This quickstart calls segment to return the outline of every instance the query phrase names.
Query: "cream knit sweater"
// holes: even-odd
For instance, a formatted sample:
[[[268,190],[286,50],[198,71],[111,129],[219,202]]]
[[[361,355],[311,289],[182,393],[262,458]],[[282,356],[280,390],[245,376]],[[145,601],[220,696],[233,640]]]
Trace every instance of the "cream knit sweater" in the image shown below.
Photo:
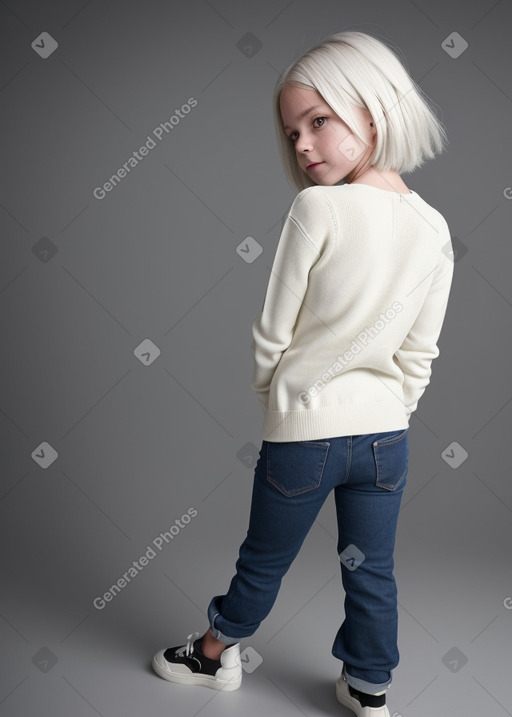
[[[437,345],[447,307],[454,267],[450,231],[443,216],[414,192],[403,194],[362,184],[316,185],[298,192],[286,216],[273,263],[261,315],[253,322],[251,351],[254,361],[253,387],[264,406],[263,439],[272,442],[297,441],[407,429],[409,419],[430,380],[432,360],[440,354]]]

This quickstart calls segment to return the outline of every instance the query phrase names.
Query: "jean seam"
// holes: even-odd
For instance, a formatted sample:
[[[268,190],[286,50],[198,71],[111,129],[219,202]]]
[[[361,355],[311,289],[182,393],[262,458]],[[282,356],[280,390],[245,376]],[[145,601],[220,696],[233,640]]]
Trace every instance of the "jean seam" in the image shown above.
[[[352,436],[348,436],[347,447],[347,456],[344,481],[345,484],[347,482],[350,474],[352,454]]]

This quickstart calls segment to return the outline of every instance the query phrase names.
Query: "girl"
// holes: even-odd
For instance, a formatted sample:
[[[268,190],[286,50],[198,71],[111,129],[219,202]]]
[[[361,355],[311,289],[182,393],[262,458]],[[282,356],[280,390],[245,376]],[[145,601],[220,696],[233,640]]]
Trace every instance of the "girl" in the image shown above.
[[[445,315],[453,273],[450,232],[444,217],[405,184],[399,173],[411,171],[444,150],[445,130],[394,52],[382,41],[362,32],[342,32],[328,37],[289,67],[277,83],[274,104],[278,143],[287,175],[298,192],[287,215],[278,244],[261,315],[254,321],[252,349],[255,364],[252,385],[264,408],[262,445],[255,470],[249,526],[227,594],[213,597],[208,607],[208,631],[189,635],[187,644],[158,651],[152,663],[157,674],[170,681],[229,691],[241,686],[240,640],[253,635],[274,604],[281,583],[328,495],[334,490],[338,527],[338,552],[345,595],[345,618],[335,637],[331,653],[344,663],[336,687],[337,700],[361,717],[389,717],[385,694],[400,658],[397,643],[398,611],[393,555],[398,514],[408,471],[408,422],[430,380],[432,360],[440,354],[437,345]]]

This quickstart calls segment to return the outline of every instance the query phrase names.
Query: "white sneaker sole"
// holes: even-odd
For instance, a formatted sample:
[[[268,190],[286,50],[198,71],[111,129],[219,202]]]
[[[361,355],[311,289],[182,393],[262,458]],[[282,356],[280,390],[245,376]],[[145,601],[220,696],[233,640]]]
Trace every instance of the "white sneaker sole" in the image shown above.
[[[191,673],[190,675],[173,673],[159,663],[156,655],[152,662],[153,669],[159,676],[168,681],[188,685],[198,685],[211,688],[220,691],[233,691],[241,687],[242,675],[235,676],[232,680],[220,680],[214,676],[206,675],[202,675]]]

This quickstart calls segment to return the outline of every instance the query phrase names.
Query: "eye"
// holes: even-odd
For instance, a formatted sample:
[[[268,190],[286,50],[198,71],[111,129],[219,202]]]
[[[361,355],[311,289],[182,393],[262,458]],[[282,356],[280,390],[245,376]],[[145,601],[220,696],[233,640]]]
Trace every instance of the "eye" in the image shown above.
[[[318,126],[317,124],[317,128],[323,127],[325,123],[326,117],[320,116],[322,117],[318,117],[313,120],[313,124],[319,121],[320,119],[322,123]],[[296,138],[294,140],[293,136],[297,134],[297,132],[292,132],[288,137],[291,142],[295,144]]]

